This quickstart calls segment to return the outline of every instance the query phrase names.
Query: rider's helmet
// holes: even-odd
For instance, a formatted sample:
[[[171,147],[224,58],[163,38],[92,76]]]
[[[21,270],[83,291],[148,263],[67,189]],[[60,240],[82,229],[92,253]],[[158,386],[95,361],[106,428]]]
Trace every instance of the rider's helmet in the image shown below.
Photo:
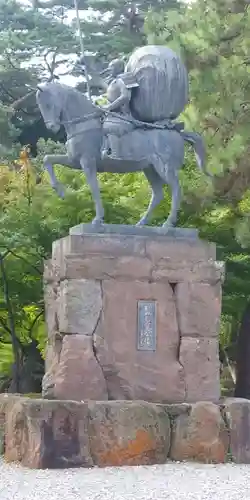
[[[124,72],[125,65],[123,60],[118,58],[111,61],[108,66],[108,71],[111,77],[112,76],[114,78],[120,74]]]
[[[100,74],[102,76],[106,77],[106,79],[107,83],[111,82],[114,79],[120,74],[124,73],[125,65],[123,59],[115,58],[117,59],[113,59],[108,65]]]

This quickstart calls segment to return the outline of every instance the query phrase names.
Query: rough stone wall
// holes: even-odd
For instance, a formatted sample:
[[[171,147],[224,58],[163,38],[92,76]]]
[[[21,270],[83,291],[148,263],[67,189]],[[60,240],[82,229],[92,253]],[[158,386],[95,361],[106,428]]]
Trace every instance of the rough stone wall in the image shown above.
[[[207,463],[220,463],[231,461],[238,463],[250,463],[250,401],[241,399],[226,399],[218,405],[210,402],[199,402],[192,404],[158,404],[141,401],[90,401],[86,402],[64,401],[51,401],[44,399],[32,399],[9,394],[0,394],[0,452],[8,462],[17,462],[29,468],[65,468],[72,467],[148,465],[166,462],[169,458],[178,461],[193,461]]]
[[[218,333],[221,308],[221,283],[224,270],[222,265],[216,261],[216,246],[197,240],[173,239],[166,237],[127,236],[114,234],[110,235],[72,235],[55,242],[53,246],[52,259],[46,262],[44,276],[46,315],[48,331],[48,340],[46,360],[46,372],[43,382],[43,396],[52,398],[77,400],[137,399],[164,403],[194,402],[201,400],[218,401],[220,394],[219,374]],[[156,352],[138,351],[136,346],[137,326],[137,300],[152,300],[156,302]]]

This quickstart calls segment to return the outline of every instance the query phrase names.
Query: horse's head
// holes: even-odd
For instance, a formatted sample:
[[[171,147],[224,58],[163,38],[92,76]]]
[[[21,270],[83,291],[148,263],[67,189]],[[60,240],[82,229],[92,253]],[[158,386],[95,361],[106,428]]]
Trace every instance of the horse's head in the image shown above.
[[[61,125],[61,117],[63,108],[63,104],[60,89],[60,85],[56,83],[48,83],[44,85],[37,86],[36,99],[38,105],[46,126],[50,130],[55,133],[59,132]]]
[[[93,118],[93,113],[98,118],[103,115],[103,111],[95,106],[87,97],[76,89],[60,83],[55,82],[51,82],[43,85],[39,85],[36,95],[36,100],[45,123],[46,127],[56,133],[57,133],[62,125],[64,125],[67,134],[71,135],[71,127],[76,125],[89,118]]]

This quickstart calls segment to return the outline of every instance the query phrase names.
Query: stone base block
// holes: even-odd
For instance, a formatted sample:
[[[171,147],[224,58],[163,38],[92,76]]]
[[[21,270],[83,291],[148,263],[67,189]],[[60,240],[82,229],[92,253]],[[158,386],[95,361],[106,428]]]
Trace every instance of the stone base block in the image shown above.
[[[206,463],[215,463],[226,462],[229,446],[229,437],[226,425],[221,415],[220,407],[208,402],[204,402],[193,404],[190,410],[178,416],[175,420],[173,425],[170,458],[178,461],[189,460]]]
[[[250,464],[250,400],[230,398],[224,402],[223,406],[224,416],[226,420],[227,425],[230,436],[230,451],[232,459],[235,463],[241,463]]]
[[[101,467],[106,466],[137,465],[147,465],[166,462],[170,447],[171,432],[170,425],[170,419],[163,406],[150,404],[145,402],[131,402],[117,401],[104,403],[100,402],[94,403],[89,403],[89,431],[91,452],[94,464]]]
[[[5,459],[9,462],[19,462],[26,467],[35,468],[58,468],[99,466],[146,465],[164,463],[167,459],[170,447],[171,430],[169,417],[163,406],[142,402],[114,402],[80,403],[68,401],[28,400],[21,397],[12,407],[5,417]]]
[[[68,401],[28,400],[24,398],[20,398],[20,400],[14,404],[6,417],[5,426],[5,459],[9,462],[19,462],[26,467],[35,468],[63,468],[79,466],[84,467],[88,467],[93,465],[89,447],[88,424],[88,409],[87,404]]]
[[[11,394],[3,393],[1,394],[0,395],[0,454],[1,456],[4,452],[5,446],[5,425],[7,416],[12,412],[12,409],[15,404],[22,398],[23,399],[24,397],[18,394]]]
[[[237,463],[249,463],[249,449],[250,421],[249,417],[250,401],[231,399],[216,405],[210,402],[200,402],[193,404],[164,405],[139,401],[111,401],[80,403],[69,401],[61,401],[37,400],[18,397],[0,395],[2,444],[4,448],[5,459],[10,462],[17,462],[31,468],[43,468],[142,465],[163,463],[170,459],[180,461],[190,461],[210,463],[220,463],[232,460]]]
[[[48,340],[46,360],[46,372],[43,382],[43,397],[52,399],[97,400],[141,400],[160,403],[172,403],[193,402],[204,399],[216,402],[220,396],[218,342],[223,266],[216,262],[215,245],[199,241],[197,235],[185,229],[167,232],[153,228],[138,229],[129,227],[104,225],[102,234],[93,234],[93,226],[82,226],[71,231],[71,235],[55,242],[53,246],[52,259],[46,263],[44,275],[46,315],[48,330]]]
[[[186,389],[186,402],[195,402],[201,400],[214,402],[218,402],[220,398],[220,388],[219,351],[218,340],[214,338],[183,337],[180,346],[180,360],[185,373]]]
[[[102,370],[94,354],[93,345],[93,340],[91,337],[76,335],[65,335],[62,340],[62,346],[60,358],[54,377],[54,391],[53,396],[57,399],[69,399],[79,401],[85,401],[91,394],[91,399],[100,400],[108,399],[108,395],[106,383]]]

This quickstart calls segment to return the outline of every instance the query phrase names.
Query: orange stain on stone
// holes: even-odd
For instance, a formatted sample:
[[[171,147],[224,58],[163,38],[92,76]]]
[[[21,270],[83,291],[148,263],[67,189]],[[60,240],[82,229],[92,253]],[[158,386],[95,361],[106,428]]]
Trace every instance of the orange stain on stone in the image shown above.
[[[100,454],[101,462],[103,466],[107,465],[111,466],[132,465],[144,464],[151,463],[150,459],[153,453],[155,452],[156,444],[148,432],[144,429],[139,429],[136,433],[135,438],[127,442],[126,444],[113,446],[112,449],[107,451]]]

